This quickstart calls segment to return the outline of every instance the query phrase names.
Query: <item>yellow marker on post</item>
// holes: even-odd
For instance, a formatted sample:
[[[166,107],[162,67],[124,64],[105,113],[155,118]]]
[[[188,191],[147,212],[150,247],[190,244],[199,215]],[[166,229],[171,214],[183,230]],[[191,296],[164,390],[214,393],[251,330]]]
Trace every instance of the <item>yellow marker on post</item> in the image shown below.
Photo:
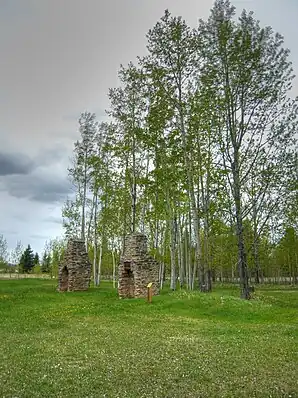
[[[152,301],[152,282],[150,282],[147,286],[147,300],[150,304]]]

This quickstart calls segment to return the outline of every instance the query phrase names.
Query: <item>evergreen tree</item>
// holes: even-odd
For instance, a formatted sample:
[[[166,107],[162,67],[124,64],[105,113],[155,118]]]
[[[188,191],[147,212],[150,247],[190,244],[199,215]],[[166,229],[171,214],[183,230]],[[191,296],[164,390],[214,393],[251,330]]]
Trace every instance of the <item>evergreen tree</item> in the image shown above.
[[[39,264],[39,256],[37,252],[36,252],[34,256],[34,266],[40,265]]]
[[[22,271],[27,273],[31,271],[35,264],[34,261],[35,257],[30,245],[28,245],[23,254],[21,257],[20,263],[20,267]]]
[[[50,254],[45,251],[43,255],[41,266],[41,272],[44,273],[49,273],[51,269],[51,258]]]

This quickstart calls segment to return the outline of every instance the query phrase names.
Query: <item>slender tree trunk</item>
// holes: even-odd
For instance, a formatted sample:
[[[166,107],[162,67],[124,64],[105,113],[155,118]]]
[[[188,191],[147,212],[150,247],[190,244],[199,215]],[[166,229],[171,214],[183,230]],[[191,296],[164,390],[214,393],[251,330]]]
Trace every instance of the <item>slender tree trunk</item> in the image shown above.
[[[177,224],[178,228],[177,234],[178,242],[178,252],[179,272],[179,279],[180,287],[181,289],[184,285],[185,271],[184,250],[183,240],[182,233],[182,229],[180,221],[180,218]]]
[[[170,227],[170,248],[171,268],[171,277],[170,288],[173,290],[177,289],[176,288],[176,231],[175,220],[171,220],[169,227]]]
[[[127,189],[129,189],[128,184],[128,180],[127,182],[128,176],[127,178],[128,172],[128,159],[126,156],[126,160],[125,179],[124,200],[123,213],[123,223],[122,242],[123,253],[125,250],[125,240],[127,233],[128,225],[127,216],[129,212],[128,213],[127,193]]]
[[[113,273],[113,288],[116,288],[116,263],[115,259],[114,246],[112,249],[112,257]]]
[[[254,197],[253,199],[253,257],[254,261],[255,277],[255,283],[258,284],[260,283],[260,271],[259,252],[259,238],[257,224],[257,214],[256,201]],[[254,190],[254,186],[252,186],[252,190]]]
[[[188,238],[188,234],[187,227],[185,227],[184,232],[184,249],[185,267],[185,274],[187,286],[187,287],[189,290],[191,285],[190,280],[190,275],[189,256],[189,251]]]
[[[158,217],[157,210],[158,197],[158,193],[156,193],[155,200],[155,217],[154,224],[155,228],[154,235],[154,247],[157,251],[158,248],[159,242],[159,230],[160,222]]]
[[[193,224],[193,228],[195,243],[195,262],[194,267],[197,269],[193,271],[193,282],[194,284],[196,270],[198,270],[199,285],[200,291],[205,291],[205,278],[204,265],[202,261],[202,257],[200,237],[200,222],[198,214],[198,210],[196,204],[195,195],[194,190],[192,185],[190,192],[191,205]],[[190,180],[192,181],[192,176],[190,176]]]
[[[157,253],[159,246],[159,222],[158,219],[156,223],[155,223],[154,240],[154,245],[155,253]]]
[[[234,187],[234,197],[236,213],[236,231],[238,246],[238,266],[240,282],[241,298],[247,299],[251,298],[249,287],[249,282],[247,264],[247,260],[245,247],[244,242],[243,225],[241,205],[240,182],[239,169],[239,165],[238,158],[239,156],[237,152],[235,152],[233,167]]]
[[[187,141],[186,132],[184,124],[184,119],[183,112],[181,106],[179,107],[181,130],[183,141],[184,157],[185,167],[187,172],[188,186],[188,193],[190,201],[193,223],[194,234],[195,244],[195,253],[196,251],[195,259],[196,267],[198,271],[200,291],[205,291],[205,279],[204,266],[202,261],[202,257],[200,237],[200,220],[199,218],[194,189],[193,174],[191,161],[189,158],[189,154],[187,148]],[[179,95],[181,99],[181,92]]]
[[[103,247],[102,242],[101,240],[99,251],[98,265],[97,272],[97,286],[99,286],[101,281],[101,271],[102,261]]]
[[[159,284],[161,290],[163,287],[163,282],[164,264],[164,243],[163,245],[164,239],[164,233],[162,230],[161,235],[161,248],[160,252],[161,258],[159,262]]]
[[[168,218],[168,229],[170,236],[170,242],[169,247],[170,251],[171,267],[171,271],[170,288],[173,290],[177,289],[176,288],[176,225],[175,216],[171,205],[169,192],[169,188],[167,186],[166,191],[166,202]]]
[[[144,235],[145,229],[145,223],[146,209],[148,209],[148,200],[146,199],[144,199],[144,202],[142,210],[141,230],[141,231]],[[149,171],[149,161],[150,163],[149,151],[147,155],[146,168],[145,179],[149,178],[148,177]],[[152,246],[155,247],[155,245]]]
[[[164,277],[164,259],[163,257],[161,263],[160,261],[159,274],[159,281],[160,289],[164,288],[163,287]],[[163,256],[164,258],[164,254],[163,252]]]
[[[192,275],[192,279],[191,284],[192,282],[192,290],[194,290],[195,286],[195,280],[197,272],[198,271],[200,270],[198,268],[197,265],[198,262],[196,258],[197,254],[195,251],[195,260],[193,264]]]
[[[253,245],[254,264],[255,272],[255,283],[258,284],[260,283],[261,272],[260,272],[259,253],[259,240],[257,236],[254,240]]]
[[[162,260],[160,264],[160,289],[162,289],[164,284],[165,278],[165,261],[166,243],[166,231],[165,229],[163,236],[162,243],[161,254]]]
[[[204,208],[204,255],[205,253],[204,264],[205,266],[203,271],[206,273],[205,276],[205,286],[204,291],[206,292],[210,292],[212,288],[211,283],[211,276],[209,258],[209,224],[208,213],[207,215],[208,210],[207,197],[203,200],[205,201]]]
[[[204,253],[204,257],[201,261],[201,267],[199,276],[199,280],[201,291],[207,292],[211,291],[211,275],[210,271],[209,250],[209,239],[210,233],[209,229],[210,205],[210,172],[211,160],[210,135],[210,131],[208,131],[208,137],[206,138],[208,146],[208,150],[207,154],[205,167],[206,171],[203,170],[203,165],[200,136],[197,134],[197,143],[199,163],[198,167],[199,171],[198,186],[201,189],[198,189],[198,209],[200,201],[201,201],[203,213],[203,222],[204,228],[203,235]],[[201,282],[203,276],[204,286]]]
[[[94,196],[94,248],[93,265],[93,269],[94,285],[97,286],[97,271],[96,267],[97,259],[97,208],[98,204],[97,201],[98,197],[98,193],[97,190]]]
[[[191,210],[189,213],[189,230],[188,249],[188,254],[189,272],[189,286],[192,291],[194,288],[195,269],[195,263],[193,267],[192,267],[192,225]],[[194,276],[193,273],[193,269],[194,267]]]
[[[92,225],[93,217],[95,218],[96,217],[95,212],[98,210],[94,208],[96,207],[97,209],[97,203],[94,202],[97,201],[97,193],[94,193],[93,195],[92,204],[89,221],[88,224],[86,240],[86,249],[88,252],[88,249],[90,241],[91,229]],[[94,220],[94,229],[96,229],[96,220]]]
[[[136,173],[136,155],[135,153],[136,151],[135,134],[133,134],[133,138],[132,159],[132,173],[131,194],[131,205],[132,211],[131,209],[132,215],[131,217],[132,221],[131,227],[131,231],[133,234],[136,230],[136,206],[137,194]]]
[[[97,286],[97,266],[96,268],[97,260],[97,243],[95,238],[94,241],[94,247],[93,264],[93,272],[94,286]]]
[[[83,193],[82,202],[82,208],[81,227],[81,239],[84,240],[85,240],[85,225],[86,221],[85,218],[86,206],[87,188],[87,154],[85,154],[84,167]]]

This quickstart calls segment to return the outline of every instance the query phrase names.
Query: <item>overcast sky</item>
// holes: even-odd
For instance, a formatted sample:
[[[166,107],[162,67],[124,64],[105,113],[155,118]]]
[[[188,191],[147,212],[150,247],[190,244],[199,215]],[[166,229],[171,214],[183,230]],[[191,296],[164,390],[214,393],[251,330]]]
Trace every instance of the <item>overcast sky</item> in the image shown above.
[[[0,233],[6,237],[10,248],[14,248],[18,239],[25,245],[30,243],[34,251],[42,251],[45,241],[62,234],[61,207],[70,191],[66,170],[74,141],[78,138],[77,120],[81,112],[87,110],[96,113],[99,120],[104,117],[104,110],[108,108],[107,92],[109,88],[117,86],[117,73],[120,64],[135,60],[136,56],[145,54],[145,35],[163,14],[167,7],[173,15],[180,15],[195,28],[198,18],[207,19],[214,0],[0,0],[0,210]],[[263,25],[270,25],[285,36],[285,45],[290,49],[295,73],[298,72],[297,20],[298,14],[298,0],[236,0],[232,2],[240,12],[244,8],[252,10]],[[294,92],[298,96],[298,86],[296,78]]]

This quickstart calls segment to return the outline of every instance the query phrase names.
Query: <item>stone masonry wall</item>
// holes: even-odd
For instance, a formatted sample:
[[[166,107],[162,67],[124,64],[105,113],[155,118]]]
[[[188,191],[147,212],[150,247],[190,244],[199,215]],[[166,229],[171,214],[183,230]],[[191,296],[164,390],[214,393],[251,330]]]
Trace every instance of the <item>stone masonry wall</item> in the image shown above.
[[[153,295],[159,294],[159,263],[151,256],[147,253],[147,239],[145,235],[135,233],[127,237],[125,241],[125,248],[121,257],[119,267],[119,282],[118,293],[120,298],[147,297],[147,287],[148,283],[152,282],[152,287]]]
[[[59,265],[58,286],[58,291],[80,291],[89,289],[91,274],[91,264],[88,258],[88,255],[86,251],[85,244],[84,240],[74,239],[70,239],[67,246],[62,263]]]

